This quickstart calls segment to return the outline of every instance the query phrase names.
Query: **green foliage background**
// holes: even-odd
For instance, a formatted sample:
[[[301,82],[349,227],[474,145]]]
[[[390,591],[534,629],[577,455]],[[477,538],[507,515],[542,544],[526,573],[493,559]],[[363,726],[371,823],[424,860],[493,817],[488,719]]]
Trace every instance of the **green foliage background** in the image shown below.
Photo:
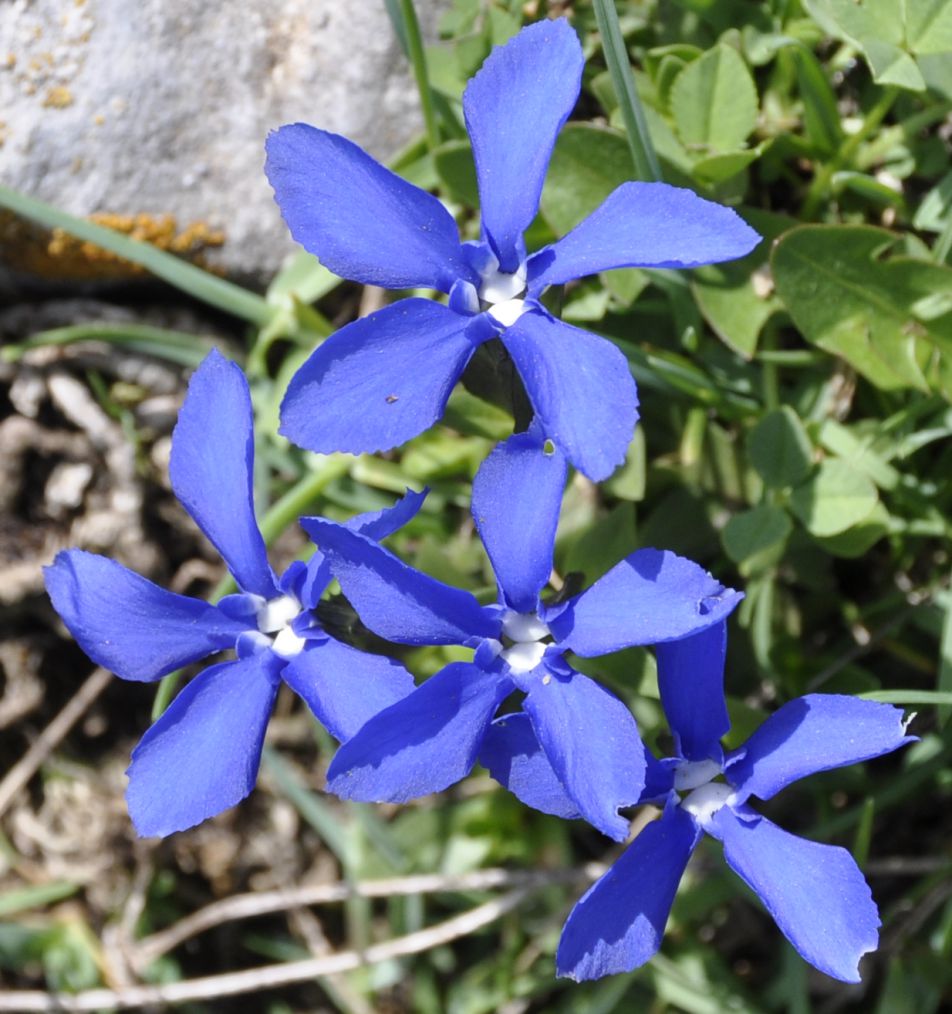
[[[747,596],[732,622],[727,684],[735,745],[778,703],[812,690],[865,695],[917,708],[919,743],[895,757],[813,778],[785,793],[765,811],[790,831],[850,848],[866,871],[883,916],[882,948],[865,962],[862,987],[837,984],[804,965],[712,847],[702,849],[681,889],[660,957],[636,974],[580,986],[554,980],[553,956],[560,924],[579,889],[555,884],[537,892],[499,923],[449,947],[352,974],[351,986],[384,1009],[467,1014],[496,1011],[858,1011],[926,1014],[940,1009],[952,986],[952,767],[952,597],[949,589],[952,434],[952,3],[947,0],[619,0],[617,10],[647,131],[632,140],[656,154],[664,180],[735,206],[766,240],[743,261],[687,272],[611,271],[555,294],[562,317],[613,339],[628,357],[642,400],[642,419],[623,468],[600,488],[576,474],[566,492],[555,563],[559,576],[588,584],[635,547],[656,545],[690,556]],[[442,579],[491,596],[491,573],[467,515],[472,475],[495,441],[512,431],[512,377],[504,361],[485,359],[452,398],[445,422],[386,457],[314,459],[276,437],[277,405],[292,372],[329,329],[340,281],[303,253],[260,296],[2,189],[0,205],[49,225],[59,225],[141,262],[173,285],[247,322],[246,360],[259,418],[259,497],[270,539],[303,511],[341,517],[382,506],[408,486],[432,486],[424,511],[390,543],[406,559]],[[617,851],[590,829],[528,811],[483,775],[437,799],[390,811],[338,806],[295,778],[276,753],[268,755],[270,780],[324,839],[348,881],[417,872],[459,873],[489,865],[555,870],[611,858]],[[543,4],[455,0],[428,55],[430,134],[395,160],[394,169],[446,199],[468,236],[477,232],[475,181],[459,103],[465,80]],[[590,3],[549,5],[571,16],[588,56],[582,99],[556,147],[530,245],[541,245],[564,233],[638,170]],[[0,967],[15,968],[40,955],[50,988],[93,986],[99,979],[88,928],[15,919],[56,898],[25,899],[2,910]],[[649,745],[666,745],[652,656],[634,649],[584,665],[630,703]],[[479,893],[447,899],[413,899],[349,911],[344,942],[388,938],[486,898]],[[97,334],[190,366],[205,353],[202,339],[131,326]],[[143,919],[143,931],[168,920],[176,874],[171,870]],[[410,652],[406,662],[423,677],[454,656],[436,648]],[[36,344],[87,337],[68,328],[32,338]],[[273,938],[268,956],[292,957],[298,944]],[[409,42],[405,4],[391,3],[395,22]],[[273,1012],[300,1008],[292,997],[261,1002]],[[154,970],[167,979],[182,974],[173,957]],[[327,614],[348,623],[343,604],[331,602]],[[351,1009],[331,991],[326,1009]],[[318,734],[322,765],[333,747]]]

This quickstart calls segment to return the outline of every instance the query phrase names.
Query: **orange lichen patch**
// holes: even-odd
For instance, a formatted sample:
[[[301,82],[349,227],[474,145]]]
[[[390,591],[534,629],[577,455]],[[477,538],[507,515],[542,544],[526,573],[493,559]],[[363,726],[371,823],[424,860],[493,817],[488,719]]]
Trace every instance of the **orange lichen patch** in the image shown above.
[[[144,269],[92,243],[85,242],[59,229],[48,232],[8,213],[0,213],[0,253],[14,269],[48,278],[86,280],[127,278],[145,274]],[[202,222],[191,223],[180,229],[173,215],[152,216],[148,214],[124,215],[109,213],[97,213],[89,216],[89,220],[206,267],[201,253],[210,248],[223,246],[225,234]]]
[[[73,104],[74,99],[71,90],[64,86],[53,86],[48,91],[43,101],[43,106],[47,108],[65,108]]]

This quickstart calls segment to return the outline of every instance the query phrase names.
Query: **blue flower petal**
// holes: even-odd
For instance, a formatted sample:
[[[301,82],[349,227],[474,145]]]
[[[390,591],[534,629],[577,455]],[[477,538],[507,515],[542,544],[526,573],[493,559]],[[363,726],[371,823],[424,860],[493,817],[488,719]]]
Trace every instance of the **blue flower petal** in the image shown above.
[[[687,268],[734,259],[746,255],[762,240],[731,208],[702,199],[692,191],[661,183],[627,182],[618,187],[592,214],[558,242],[534,255],[528,266],[530,292],[538,293],[547,285],[559,284],[604,270],[623,267]]]
[[[396,531],[414,517],[421,507],[429,490],[427,488],[418,493],[410,490],[392,506],[379,511],[359,514],[344,523],[344,527],[376,540],[381,540]],[[299,600],[305,609],[313,609],[332,578],[330,564],[318,550],[307,563],[306,572],[297,590]]]
[[[375,512],[366,512],[355,516],[343,523],[349,530],[357,532],[376,541],[380,541],[398,530],[411,520],[421,508],[430,489],[426,488],[418,493],[408,489],[404,496],[389,507]]]
[[[467,319],[432,301],[415,298],[398,301],[339,330],[318,347],[292,379],[281,407],[281,433],[300,447],[319,453],[349,452],[362,453],[392,448],[425,430],[442,416],[448,397],[475,349],[469,334],[479,326],[479,318]]]
[[[478,759],[493,777],[525,804],[542,812],[567,819],[581,818],[577,806],[567,795],[538,740],[528,715],[516,713],[503,716],[493,721],[481,746]]]
[[[573,908],[563,930],[556,957],[558,975],[580,981],[631,971],[647,962],[659,949],[672,904],[688,861],[700,837],[699,829],[690,816],[678,806],[666,810],[661,819],[648,824],[602,878],[593,885]]]
[[[474,480],[472,494],[472,512],[478,531],[493,565],[497,580],[508,605],[520,613],[535,613],[539,594],[547,582],[552,569],[554,543],[566,474],[565,458],[556,450],[546,454],[541,439],[533,433],[519,433],[496,447],[481,465]]]
[[[584,59],[577,36],[565,19],[540,21],[522,30],[504,46],[494,49],[463,94],[463,109],[476,164],[483,228],[505,272],[514,272],[519,265],[522,234],[531,223],[537,211],[545,173],[557,135],[574,106],[579,92]]]
[[[386,708],[407,696],[415,687],[413,678],[399,663],[383,656],[365,653],[329,637],[323,641],[306,648],[285,667],[282,673],[283,679],[306,703],[317,719],[337,739],[343,741],[353,736],[371,718]]]
[[[674,735],[679,756],[690,761],[722,758],[720,740],[729,731],[730,723],[724,693],[724,669],[727,639],[726,621],[721,621],[694,635],[675,641],[668,641],[657,646],[658,680],[661,700],[668,723]]]
[[[671,552],[643,548],[630,555],[610,570],[588,589],[570,601],[562,611],[548,620],[549,627],[560,644],[585,657],[596,656],[635,645],[648,645],[681,638],[703,630],[725,618],[742,598],[740,593],[724,587],[700,566]]]
[[[301,519],[301,524],[328,559],[345,595],[354,606],[363,622],[378,635],[397,643],[434,645],[467,643],[470,639],[499,636],[500,622],[484,609],[470,593],[444,584],[410,567],[377,543],[336,523],[315,517]]]
[[[255,518],[253,499],[253,467],[254,449],[253,416],[248,385],[240,368],[213,350],[194,373],[172,437],[172,448],[169,469],[172,486],[179,500],[222,556],[242,590],[269,598],[278,595],[276,580],[267,560],[266,548]]]
[[[618,814],[618,808],[636,804],[645,785],[645,754],[634,718],[619,699],[580,672],[565,676],[548,673],[531,683],[523,705],[531,720],[538,739],[557,777],[583,817],[600,831],[618,842],[626,839],[630,822]]]
[[[402,802],[445,789],[470,773],[491,719],[501,700],[513,690],[510,680],[497,674],[490,674],[469,663],[452,663],[424,682],[413,693],[373,717],[338,750],[328,770],[328,790],[347,800]]]
[[[163,836],[186,829],[240,802],[255,786],[265,732],[277,690],[277,675],[282,661],[267,650],[243,659],[214,666],[197,675],[176,697],[161,717],[151,726],[133,752],[126,798],[134,825],[141,836]]]
[[[814,773],[860,762],[891,752],[917,738],[906,734],[906,723],[902,710],[887,704],[864,700],[846,695],[814,694],[791,700],[767,719],[727,763],[727,778],[738,789],[738,798],[743,800],[753,795],[767,801],[788,784]]]
[[[832,977],[848,982],[860,982],[858,964],[862,955],[877,948],[880,919],[869,888],[852,856],[844,848],[811,842],[788,833],[745,807],[737,813],[726,805],[712,817],[708,830],[723,842],[726,862],[757,894],[786,937],[805,960]]]
[[[606,479],[624,459],[638,416],[636,387],[624,355],[610,341],[554,319],[540,308],[525,313],[500,336],[514,360],[543,431],[577,468],[594,481]]]
[[[232,647],[249,624],[229,617],[219,609],[195,598],[174,594],[105,557],[75,549],[59,552],[53,564],[44,569],[46,586],[54,606],[77,642],[93,661],[128,680],[151,681],[217,651]]]
[[[395,175],[346,138],[297,122],[274,131],[267,139],[266,171],[283,216],[294,239],[340,277],[392,289],[424,287],[448,291],[458,276],[475,281],[463,257],[457,225],[438,199]]]

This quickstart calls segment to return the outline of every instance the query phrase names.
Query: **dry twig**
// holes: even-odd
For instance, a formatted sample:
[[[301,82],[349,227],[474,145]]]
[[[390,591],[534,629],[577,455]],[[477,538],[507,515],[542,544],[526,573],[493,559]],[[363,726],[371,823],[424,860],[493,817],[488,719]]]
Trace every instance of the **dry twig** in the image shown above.
[[[55,748],[88,709],[112,679],[112,674],[106,669],[96,668],[29,748],[24,755],[7,773],[0,784],[0,817],[4,813],[19,791],[25,786]]]
[[[494,922],[519,906],[531,891],[532,887],[518,887],[500,898],[494,899],[436,925],[387,942],[370,946],[361,952],[353,950],[330,955],[156,986],[140,986],[117,990],[99,989],[85,991],[72,995],[23,990],[0,992],[0,1011],[28,1014],[43,1012],[70,1014],[108,1009],[128,1009],[154,1005],[170,1005],[193,1001],[216,999],[304,982],[312,979],[430,950],[472,933]]]

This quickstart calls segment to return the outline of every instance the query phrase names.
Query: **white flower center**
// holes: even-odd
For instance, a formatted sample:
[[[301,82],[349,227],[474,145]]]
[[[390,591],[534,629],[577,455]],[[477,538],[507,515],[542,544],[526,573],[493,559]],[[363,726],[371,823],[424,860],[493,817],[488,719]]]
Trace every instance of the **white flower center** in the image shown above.
[[[721,808],[729,802],[734,793],[733,788],[727,784],[710,782],[695,789],[680,803],[681,807],[694,817],[703,827]]]
[[[523,263],[515,273],[500,272],[497,264],[491,266],[484,271],[478,297],[487,307],[487,312],[498,323],[504,327],[513,325],[525,311],[526,268]]]
[[[291,625],[301,612],[301,605],[292,595],[284,595],[264,602],[256,611],[256,622],[259,631],[272,636],[271,650],[283,658],[292,658],[299,654],[305,645],[305,639],[296,634]]]
[[[489,306],[487,312],[496,322],[504,327],[510,327],[520,318],[525,311],[525,300],[518,298],[514,298]]]
[[[547,646],[544,641],[551,633],[548,627],[534,614],[521,614],[508,611],[503,618],[502,629],[504,635],[515,643],[500,652],[500,656],[505,660],[513,671],[519,673],[531,671],[540,663]]]

